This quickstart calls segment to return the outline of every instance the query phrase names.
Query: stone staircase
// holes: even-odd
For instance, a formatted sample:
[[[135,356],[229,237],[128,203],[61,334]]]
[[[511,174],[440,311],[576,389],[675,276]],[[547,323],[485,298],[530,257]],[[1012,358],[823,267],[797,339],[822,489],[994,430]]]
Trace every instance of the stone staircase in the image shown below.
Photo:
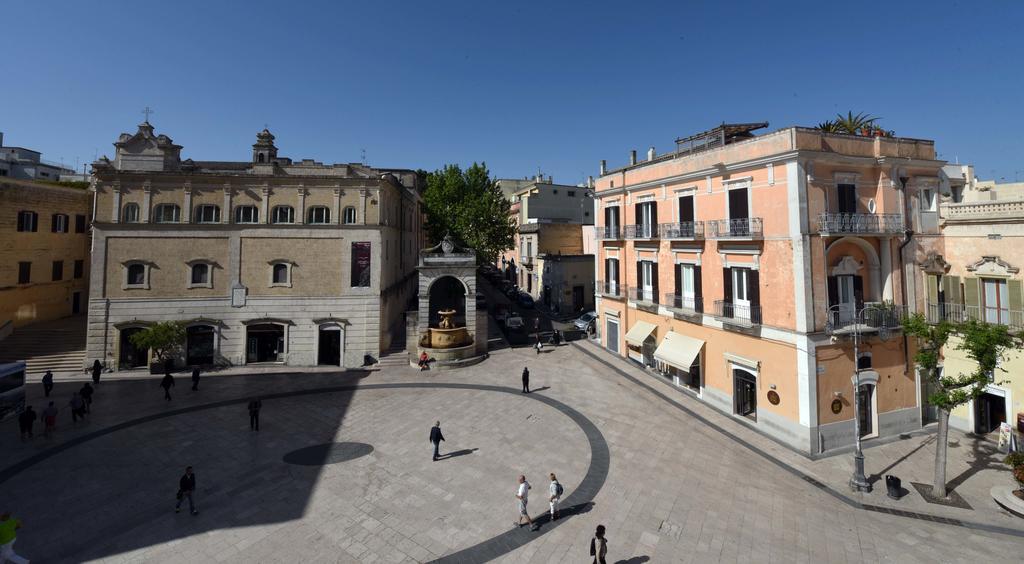
[[[22,360],[27,361],[27,375],[37,377],[50,370],[56,375],[79,375],[83,373],[86,361],[86,316],[76,316],[54,321],[35,324],[16,329],[11,335],[0,341],[0,364]]]
[[[388,367],[409,367],[409,356],[406,347],[406,340],[404,334],[399,338],[394,339],[389,348],[381,354],[375,367],[381,369]]]

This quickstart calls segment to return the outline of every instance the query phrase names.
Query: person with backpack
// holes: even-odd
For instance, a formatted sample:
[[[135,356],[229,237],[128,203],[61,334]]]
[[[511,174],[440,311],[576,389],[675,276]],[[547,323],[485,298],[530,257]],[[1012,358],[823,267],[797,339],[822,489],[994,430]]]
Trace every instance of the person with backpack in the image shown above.
[[[557,479],[555,473],[550,473],[549,498],[549,504],[551,521],[557,520],[558,516],[558,506],[561,496],[563,495],[564,489]]]
[[[607,542],[605,538],[605,527],[599,524],[596,528],[595,536],[592,538],[590,546],[590,554],[593,558],[592,564],[606,564],[607,546]]]

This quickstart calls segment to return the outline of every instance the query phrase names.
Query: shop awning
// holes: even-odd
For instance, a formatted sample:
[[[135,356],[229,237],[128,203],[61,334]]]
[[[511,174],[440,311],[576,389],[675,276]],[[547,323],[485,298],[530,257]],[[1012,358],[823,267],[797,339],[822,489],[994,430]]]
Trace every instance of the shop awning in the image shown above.
[[[654,359],[688,372],[704,345],[704,341],[673,332],[668,332],[654,353]]]
[[[631,329],[625,334],[625,339],[628,343],[636,345],[641,345],[656,328],[654,324],[642,321],[637,321]]]

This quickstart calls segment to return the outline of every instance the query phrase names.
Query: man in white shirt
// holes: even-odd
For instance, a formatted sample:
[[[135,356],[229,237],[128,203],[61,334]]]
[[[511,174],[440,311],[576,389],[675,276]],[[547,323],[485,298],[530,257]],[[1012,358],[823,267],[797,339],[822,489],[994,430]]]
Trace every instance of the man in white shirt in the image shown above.
[[[558,517],[558,506],[562,492],[562,487],[558,481],[554,473],[550,473],[549,498],[550,517],[552,521],[556,520]]]
[[[522,521],[524,517],[531,526],[531,530],[536,530],[539,528],[534,524],[527,511],[528,497],[528,492],[531,488],[524,475],[520,475],[518,479],[519,486],[516,494],[519,516],[515,525],[517,528],[523,525]]]

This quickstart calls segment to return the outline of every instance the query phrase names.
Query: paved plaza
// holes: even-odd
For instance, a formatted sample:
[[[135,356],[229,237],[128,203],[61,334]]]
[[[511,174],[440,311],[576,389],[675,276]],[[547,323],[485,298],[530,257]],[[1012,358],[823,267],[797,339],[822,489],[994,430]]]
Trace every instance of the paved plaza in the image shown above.
[[[584,341],[539,354],[530,349],[498,349],[481,365],[448,373],[391,366],[367,372],[247,373],[239,368],[206,378],[194,393],[182,376],[167,403],[153,378],[108,379],[100,384],[89,421],[73,425],[65,409],[54,437],[20,443],[15,421],[4,421],[0,441],[0,503],[25,522],[16,546],[20,554],[39,562],[484,562],[588,562],[589,541],[597,523],[608,527],[609,562],[934,562],[1014,559],[1024,545],[1024,523],[1000,510],[980,492],[1007,473],[992,466],[977,469],[961,486],[974,511],[927,505],[914,493],[898,502],[886,500],[881,482],[874,493],[856,497],[842,486],[849,473],[849,456],[811,461],[778,445]],[[565,489],[565,519],[542,523],[538,532],[514,528],[516,476],[524,473],[533,486],[529,508],[535,517],[546,512],[547,472],[556,472]],[[928,435],[868,449],[869,472],[909,470],[908,459],[927,482]],[[186,465],[196,467],[198,516],[173,512],[176,483]],[[431,462],[428,432],[438,418],[446,438],[441,461]],[[256,394],[264,399],[260,432],[250,432],[245,404]],[[81,382],[59,382],[54,400],[62,407]],[[535,393],[519,393],[519,374],[528,365]],[[29,401],[40,410],[42,391],[37,384],[29,389]],[[950,477],[960,474],[960,458],[952,454]],[[309,455],[308,447],[348,443]]]

